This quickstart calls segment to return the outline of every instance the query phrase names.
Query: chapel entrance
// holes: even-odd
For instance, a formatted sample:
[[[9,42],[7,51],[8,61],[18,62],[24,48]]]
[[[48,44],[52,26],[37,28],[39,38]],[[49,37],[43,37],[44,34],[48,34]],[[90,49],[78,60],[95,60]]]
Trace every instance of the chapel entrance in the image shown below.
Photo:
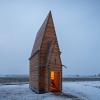
[[[50,74],[50,90],[51,92],[55,92],[59,91],[60,87],[59,88],[60,84],[59,85],[60,81],[59,72],[55,71],[51,71]]]

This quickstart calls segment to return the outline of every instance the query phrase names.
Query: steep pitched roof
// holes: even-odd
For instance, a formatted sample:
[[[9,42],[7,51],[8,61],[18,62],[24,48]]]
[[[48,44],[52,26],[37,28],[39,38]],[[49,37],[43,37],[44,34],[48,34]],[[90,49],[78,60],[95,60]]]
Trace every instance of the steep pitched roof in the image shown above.
[[[51,11],[50,11],[47,16],[45,20],[37,33],[34,45],[32,51],[30,59],[38,50],[40,50],[42,42],[45,32],[46,27],[48,23],[52,24],[51,23],[53,24],[53,21]],[[50,22],[49,20],[50,18]]]

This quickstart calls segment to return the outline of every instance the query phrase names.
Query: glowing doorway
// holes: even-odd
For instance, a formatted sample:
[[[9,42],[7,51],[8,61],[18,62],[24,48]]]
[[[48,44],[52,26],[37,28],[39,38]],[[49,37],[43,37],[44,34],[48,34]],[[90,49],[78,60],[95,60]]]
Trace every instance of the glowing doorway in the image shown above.
[[[51,80],[54,80],[54,73],[55,75],[54,71],[51,71]]]
[[[51,84],[50,82],[50,87],[51,91],[56,91],[56,87],[55,80],[55,72],[53,71],[51,71],[50,76]]]

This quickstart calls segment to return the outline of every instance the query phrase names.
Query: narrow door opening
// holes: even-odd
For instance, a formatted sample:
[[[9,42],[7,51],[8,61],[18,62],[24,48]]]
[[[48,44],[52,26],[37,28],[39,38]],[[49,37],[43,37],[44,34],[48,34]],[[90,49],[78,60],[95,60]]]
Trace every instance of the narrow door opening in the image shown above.
[[[55,80],[55,72],[53,71],[51,71],[50,80],[51,78],[51,84],[50,85],[51,91],[56,91],[56,87]]]
[[[54,80],[54,71],[51,71],[51,80]]]

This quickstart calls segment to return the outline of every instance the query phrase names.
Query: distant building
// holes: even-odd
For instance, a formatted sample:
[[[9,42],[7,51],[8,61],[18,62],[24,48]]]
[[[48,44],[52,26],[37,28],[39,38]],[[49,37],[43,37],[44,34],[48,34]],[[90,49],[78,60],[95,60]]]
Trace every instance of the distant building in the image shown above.
[[[61,92],[62,90],[62,64],[60,56],[61,53],[60,50],[58,43],[56,34],[54,25],[52,17],[51,10],[45,20],[40,29],[37,33],[34,45],[32,51],[30,59],[29,57],[30,69],[30,73],[29,82],[30,88],[34,91],[38,93],[51,92]]]

